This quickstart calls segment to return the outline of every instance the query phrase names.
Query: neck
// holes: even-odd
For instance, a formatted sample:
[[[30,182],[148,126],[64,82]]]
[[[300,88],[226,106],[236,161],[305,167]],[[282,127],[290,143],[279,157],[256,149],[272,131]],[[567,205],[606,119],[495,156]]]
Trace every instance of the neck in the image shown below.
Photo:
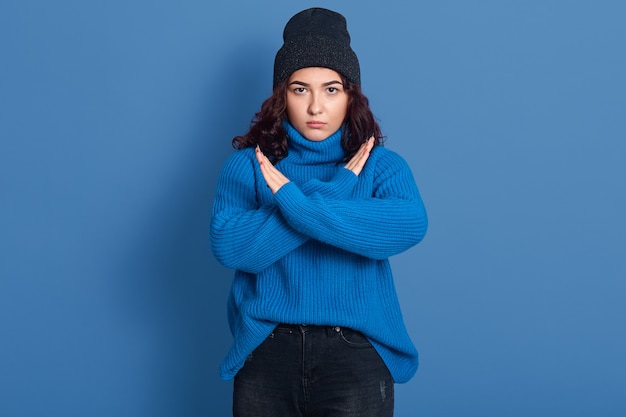
[[[288,122],[286,120],[283,125],[288,135],[288,158],[293,162],[305,164],[315,164],[333,162],[340,162],[346,154],[341,146],[341,140],[343,128],[340,129],[327,138],[321,141],[312,141],[307,139]]]

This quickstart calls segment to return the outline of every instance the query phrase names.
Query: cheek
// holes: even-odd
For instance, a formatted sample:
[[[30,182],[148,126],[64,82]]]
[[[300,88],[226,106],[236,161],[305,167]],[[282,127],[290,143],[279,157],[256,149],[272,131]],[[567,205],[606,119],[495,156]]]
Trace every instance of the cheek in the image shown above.
[[[301,108],[302,106],[297,102],[291,101],[290,103],[288,100],[286,107],[286,114],[296,116],[301,113],[302,109]]]
[[[286,114],[287,118],[291,121],[295,115],[294,112],[293,107],[288,105],[287,104],[286,110]]]
[[[336,107],[335,112],[337,119],[339,119],[343,122],[347,116],[348,109],[347,107],[347,103],[342,103]]]

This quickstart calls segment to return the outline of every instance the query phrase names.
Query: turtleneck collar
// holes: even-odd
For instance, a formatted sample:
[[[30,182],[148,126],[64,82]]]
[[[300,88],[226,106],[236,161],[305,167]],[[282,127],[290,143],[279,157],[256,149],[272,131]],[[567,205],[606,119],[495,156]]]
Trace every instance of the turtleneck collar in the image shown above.
[[[317,164],[341,161],[345,155],[344,151],[341,145],[342,128],[327,138],[321,141],[311,141],[302,136],[288,121],[284,121],[283,125],[288,135],[288,154],[287,158],[293,163],[306,164]]]

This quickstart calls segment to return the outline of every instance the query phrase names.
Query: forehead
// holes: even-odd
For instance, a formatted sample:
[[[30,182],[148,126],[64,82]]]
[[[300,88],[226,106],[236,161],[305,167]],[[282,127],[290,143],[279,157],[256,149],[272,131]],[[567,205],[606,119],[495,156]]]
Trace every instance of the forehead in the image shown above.
[[[329,81],[341,81],[341,77],[339,73],[331,69],[322,67],[306,67],[293,72],[289,78],[289,83],[297,81],[305,82],[309,84],[325,83]]]

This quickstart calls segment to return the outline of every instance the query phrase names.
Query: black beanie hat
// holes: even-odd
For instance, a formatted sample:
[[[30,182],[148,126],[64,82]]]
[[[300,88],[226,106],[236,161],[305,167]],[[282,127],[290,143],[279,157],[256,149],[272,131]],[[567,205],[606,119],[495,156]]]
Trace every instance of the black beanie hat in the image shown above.
[[[274,88],[289,77],[294,72],[305,67],[324,67],[337,71],[355,84],[360,84],[360,69],[357,56],[350,46],[350,36],[347,30],[346,18],[338,13],[324,8],[309,8],[294,15],[286,24],[283,34],[284,43],[275,56],[273,84]]]

